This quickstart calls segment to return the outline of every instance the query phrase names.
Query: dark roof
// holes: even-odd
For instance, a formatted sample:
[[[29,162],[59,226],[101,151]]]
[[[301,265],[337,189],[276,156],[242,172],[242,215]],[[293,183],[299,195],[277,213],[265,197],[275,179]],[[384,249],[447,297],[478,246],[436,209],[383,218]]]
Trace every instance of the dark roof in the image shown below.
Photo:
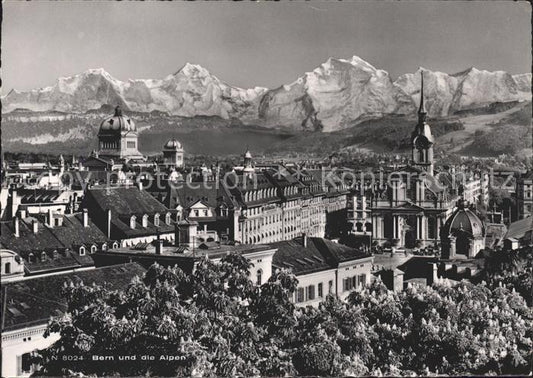
[[[76,213],[78,214],[65,215],[63,218],[63,225],[54,227],[50,230],[61,243],[66,247],[73,249],[78,246],[83,245],[99,244],[107,241],[107,236],[89,219],[87,228],[83,226],[83,213]]]
[[[271,247],[278,248],[273,258],[273,267],[289,269],[296,275],[301,275],[336,268],[342,262],[356,260],[372,256],[360,252],[359,250],[342,245],[323,238],[307,237],[307,247],[304,247],[302,238],[297,238],[293,240],[270,243]]]
[[[33,217],[28,217],[19,221],[19,237],[15,237],[14,228],[14,222],[10,221],[0,222],[0,229],[1,233],[0,238],[0,243],[3,247],[14,251],[23,257],[30,252],[38,251],[42,251],[46,249],[60,249],[65,247],[55,236],[51,231],[49,227],[45,226],[41,221]],[[38,223],[38,233],[33,233],[32,224],[34,221]]]
[[[527,217],[529,218],[522,219],[514,222],[510,224],[506,236],[505,234],[505,239],[511,238],[520,239],[524,237],[528,232],[533,232],[533,217]]]
[[[134,276],[143,274],[146,270],[136,263],[124,264],[65,274],[41,277],[15,282],[2,284],[1,299],[6,311],[2,313],[2,331],[18,329],[31,325],[46,324],[51,316],[58,316],[67,309],[66,300],[62,292],[63,284],[70,281],[77,282],[82,282],[87,285],[92,283],[103,284],[114,290],[126,287]]]
[[[86,197],[91,199],[104,211],[111,210],[112,214],[116,216],[121,216],[142,215],[146,214],[151,215],[158,213],[163,214],[169,211],[167,208],[146,191],[140,190],[136,187],[118,187],[114,188],[92,188],[87,190]]]
[[[485,228],[483,223],[473,210],[467,208],[460,205],[448,219],[447,219],[443,228],[443,232],[447,235],[452,234],[454,235],[458,232],[465,232],[474,237],[481,236],[485,236]]]
[[[426,278],[428,274],[428,264],[437,262],[439,260],[435,257],[431,256],[414,256],[396,268],[404,272],[404,280],[415,278]]]

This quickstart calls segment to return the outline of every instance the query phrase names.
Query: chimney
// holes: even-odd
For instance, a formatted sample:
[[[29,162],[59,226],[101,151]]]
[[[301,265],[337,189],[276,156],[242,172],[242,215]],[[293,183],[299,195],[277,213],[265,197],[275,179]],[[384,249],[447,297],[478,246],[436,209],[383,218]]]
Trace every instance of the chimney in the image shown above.
[[[111,211],[109,208],[107,211],[107,238],[110,239],[111,239]]]
[[[53,211],[50,207],[48,210],[48,225],[49,227],[53,227],[54,226],[54,222]]]
[[[174,238],[175,246],[178,247],[179,247],[180,243],[179,230],[177,221],[174,225]]]
[[[88,227],[88,211],[85,207],[83,210],[83,227]]]
[[[158,229],[157,233],[156,246],[156,253],[157,255],[161,255],[162,253],[163,245],[163,241],[160,237],[160,234]]]
[[[33,220],[32,225],[32,230],[35,235],[38,231],[38,222],[35,220]]]
[[[18,217],[14,217],[14,235],[15,237],[19,237],[20,235],[20,228],[19,219]]]
[[[308,244],[308,238],[306,233],[303,233],[302,236],[302,244],[304,248],[307,248]]]

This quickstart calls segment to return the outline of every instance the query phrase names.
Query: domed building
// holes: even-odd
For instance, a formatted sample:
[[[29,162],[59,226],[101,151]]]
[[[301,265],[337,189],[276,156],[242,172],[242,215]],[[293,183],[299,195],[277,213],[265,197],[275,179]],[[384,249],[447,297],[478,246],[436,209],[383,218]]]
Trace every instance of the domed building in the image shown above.
[[[165,143],[163,147],[163,165],[167,167],[173,167],[177,168],[179,167],[183,167],[184,163],[184,150],[180,142],[174,138],[172,138]]]
[[[457,209],[452,214],[446,221],[441,231],[442,252],[440,256],[444,259],[467,258],[474,258],[481,250],[485,248],[485,228],[484,224],[476,214],[474,210],[466,206],[464,201],[459,201]]]
[[[103,158],[112,159],[122,159],[127,161],[132,160],[144,160],[143,156],[138,150],[138,133],[135,124],[132,119],[122,114],[121,108],[117,105],[114,115],[105,119],[101,122],[98,134],[99,146],[98,156]]]

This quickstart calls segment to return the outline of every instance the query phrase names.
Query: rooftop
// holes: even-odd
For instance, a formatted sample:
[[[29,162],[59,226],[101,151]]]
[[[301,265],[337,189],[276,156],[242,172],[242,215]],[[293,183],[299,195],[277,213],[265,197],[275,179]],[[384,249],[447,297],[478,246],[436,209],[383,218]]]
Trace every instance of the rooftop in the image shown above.
[[[120,289],[126,287],[134,276],[143,274],[146,270],[136,263],[117,265],[72,273],[42,277],[15,282],[2,284],[1,299],[7,311],[1,313],[3,332],[22,328],[33,325],[46,324],[52,316],[60,316],[67,308],[66,301],[62,292],[63,284],[70,281],[75,282],[83,282],[84,284],[103,283],[111,289]]]

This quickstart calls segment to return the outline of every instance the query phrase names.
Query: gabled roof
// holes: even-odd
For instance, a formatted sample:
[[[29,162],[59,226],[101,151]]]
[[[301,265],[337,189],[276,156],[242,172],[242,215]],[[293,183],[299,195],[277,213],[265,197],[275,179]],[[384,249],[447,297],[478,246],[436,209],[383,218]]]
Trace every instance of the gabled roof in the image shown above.
[[[273,267],[289,269],[296,275],[301,275],[337,268],[339,263],[357,260],[371,256],[356,249],[321,238],[307,237],[307,247],[304,247],[302,237],[287,241],[283,241],[268,244],[277,249],[273,259]]]
[[[63,225],[54,227],[50,230],[54,235],[65,247],[73,249],[76,246],[90,244],[98,244],[108,241],[107,237],[89,218],[87,227],[83,226],[83,213],[77,213],[75,214],[67,215],[63,216]]]
[[[509,225],[509,228],[504,238],[507,239],[511,238],[520,239],[524,237],[528,233],[533,232],[533,217],[527,217],[529,218],[522,219],[514,222]]]
[[[85,200],[90,201],[91,205],[96,205],[105,212],[110,209],[114,216],[120,216],[143,215],[145,214],[152,215],[156,213],[164,214],[170,210],[167,208],[146,191],[140,190],[136,187],[118,187],[114,188],[91,188],[87,190]]]
[[[3,247],[14,251],[24,258],[31,252],[39,251],[40,252],[46,249],[61,249],[65,247],[55,236],[51,231],[51,229],[44,224],[39,219],[32,217],[27,217],[27,218],[19,220],[19,237],[15,237],[14,222],[12,221],[6,221],[0,222],[0,243]],[[33,233],[32,222],[37,222],[38,226],[38,233]]]
[[[143,274],[146,270],[136,263],[130,263],[121,265],[117,265],[72,273],[48,276],[9,283],[2,284],[1,297],[2,302],[6,307],[6,311],[1,311],[2,331],[17,330],[32,325],[46,324],[52,316],[58,316],[67,309],[66,299],[62,293],[63,284],[70,281],[79,282],[89,285],[93,283],[104,284],[114,290],[126,287],[134,276]]]

